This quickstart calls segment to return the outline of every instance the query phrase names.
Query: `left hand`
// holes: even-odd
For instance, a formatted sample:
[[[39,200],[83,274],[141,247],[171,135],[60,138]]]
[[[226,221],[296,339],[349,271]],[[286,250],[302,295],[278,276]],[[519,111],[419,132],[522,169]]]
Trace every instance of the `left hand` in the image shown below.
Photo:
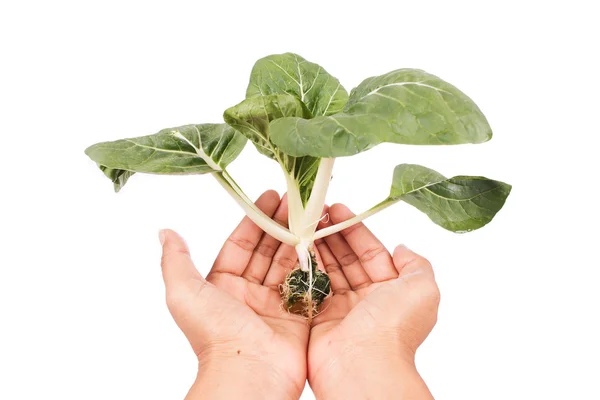
[[[392,255],[362,222],[317,241],[316,246],[323,266],[330,278],[333,295],[326,302],[323,311],[313,320],[308,355],[308,380],[317,398],[433,399],[428,389],[418,373],[415,364],[415,353],[435,325],[440,296],[431,265],[426,259],[403,246],[398,246]],[[337,204],[329,208],[330,219],[319,223],[319,229],[353,218],[354,214],[345,205]]]
[[[167,304],[174,319],[189,341],[198,358],[199,366],[198,378],[188,395],[189,399],[201,398],[298,399],[306,382],[306,356],[309,328],[304,318],[281,311],[281,300],[278,287],[286,275],[297,263],[295,248],[283,244],[265,233],[246,216],[224,244],[206,280],[201,276],[191,260],[189,250],[182,238],[170,230],[161,231],[161,242],[163,247],[162,268],[166,288]],[[287,226],[287,203],[285,196],[281,203],[276,192],[267,190],[255,203],[261,210],[281,224]]]

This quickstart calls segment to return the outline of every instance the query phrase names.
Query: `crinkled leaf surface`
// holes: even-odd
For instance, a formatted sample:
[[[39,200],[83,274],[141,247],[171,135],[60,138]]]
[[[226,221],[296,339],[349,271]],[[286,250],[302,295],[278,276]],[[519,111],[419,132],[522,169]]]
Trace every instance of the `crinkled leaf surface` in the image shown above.
[[[226,110],[224,114],[224,119],[227,123],[250,139],[255,145],[259,152],[279,162],[298,183],[300,194],[303,204],[307,202],[310,195],[319,164],[319,158],[311,157],[292,157],[280,151],[270,140],[270,122],[275,119],[290,116],[309,117],[310,113],[303,102],[295,96],[287,94],[274,94],[272,95],[251,97]]]
[[[95,144],[86,149],[86,153],[115,184],[115,190],[120,189],[134,172],[162,174],[201,174],[221,170],[237,157],[242,150],[247,138],[226,124],[198,124],[160,130],[157,134],[145,136]]]
[[[420,145],[444,145],[485,142],[492,137],[491,129],[484,115],[471,99],[455,87],[433,75],[420,70],[410,69],[399,69],[380,76],[368,78],[352,91],[343,112],[333,115],[319,117],[309,120],[291,117],[275,120],[271,125],[271,140],[283,151],[294,156],[336,157],[353,155],[385,142]]]
[[[255,145],[259,152],[276,160],[297,180],[303,204],[306,204],[311,193],[319,163],[319,157],[293,157],[277,148],[270,139],[270,124],[277,119],[289,117],[304,119],[335,114],[342,111],[348,99],[348,93],[336,78],[331,75],[321,66],[306,60],[297,54],[287,53],[267,56],[257,61],[252,70],[245,101],[227,110],[224,115],[226,122],[246,135]]]
[[[402,200],[412,205],[429,216],[432,221],[446,229],[456,232],[468,232],[482,227],[491,221],[496,214],[503,206],[511,190],[511,185],[498,181],[476,176],[457,176],[449,179],[433,170],[422,166],[409,164],[402,164],[395,167],[390,195],[383,203],[395,202]]]
[[[275,119],[292,116],[303,118],[308,118],[310,113],[300,99],[294,96],[287,94],[276,94],[272,95],[251,97],[228,109],[224,113],[224,120],[231,126],[243,134],[254,143],[259,152],[273,159],[278,160],[281,156],[280,152],[270,140],[270,136],[269,123]]]
[[[302,101],[310,112],[311,117],[331,115],[342,111],[348,99],[347,91],[343,87],[340,82],[319,65],[308,61],[296,54],[289,53],[267,56],[257,61],[252,70],[249,84],[245,97],[264,96],[274,94],[290,94]]]

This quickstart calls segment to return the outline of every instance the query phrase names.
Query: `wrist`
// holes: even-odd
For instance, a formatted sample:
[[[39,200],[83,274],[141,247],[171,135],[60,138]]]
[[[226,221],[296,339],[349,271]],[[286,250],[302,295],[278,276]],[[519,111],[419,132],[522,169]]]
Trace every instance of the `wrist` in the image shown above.
[[[217,359],[203,360],[199,364],[199,370],[195,381],[185,400],[192,400],[209,398],[217,400],[222,399],[242,398],[247,400],[262,399],[277,399],[294,400],[299,398],[303,388],[299,388],[289,378],[272,366],[266,365],[259,360],[241,357],[221,357]]]
[[[365,399],[369,398],[403,400],[411,399],[428,400],[433,398],[414,365],[403,363],[365,363],[354,361],[361,366],[360,370],[354,370],[347,373],[322,377],[322,384],[311,386],[317,399]]]
[[[414,361],[414,351],[378,338],[365,343],[355,343],[335,352],[336,356],[326,360],[318,370],[311,374],[309,382],[316,397],[320,399],[362,399],[366,398],[387,399],[433,399],[427,387],[417,371]]]

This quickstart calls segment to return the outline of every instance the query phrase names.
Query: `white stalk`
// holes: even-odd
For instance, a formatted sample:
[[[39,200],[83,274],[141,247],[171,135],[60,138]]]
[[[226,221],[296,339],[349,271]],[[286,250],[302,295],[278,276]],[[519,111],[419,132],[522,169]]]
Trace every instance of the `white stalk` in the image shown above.
[[[324,206],[326,193],[328,188],[335,158],[322,158],[320,162],[311,193],[311,195],[305,207],[303,206],[297,180],[290,174],[284,170],[284,174],[286,178],[288,199],[288,215],[289,225],[291,233],[300,239],[300,243],[295,246],[300,266],[303,271],[313,271],[310,267],[311,259],[309,249],[312,244],[314,234]]]
[[[322,158],[320,162],[311,193],[311,195],[306,205],[303,218],[301,230],[300,232],[295,232],[300,238],[309,240],[311,243],[321,216],[325,202],[327,192],[331,179],[335,158]]]
[[[311,259],[309,251],[310,242],[302,241],[294,247],[298,256],[298,260],[300,265],[300,268],[304,271],[312,271],[311,265]],[[312,280],[312,274],[311,276],[311,282]]]
[[[369,217],[381,211],[397,202],[395,201],[385,201],[370,209],[347,220],[331,226],[320,230],[315,233],[313,240],[315,240],[331,235],[356,224]]]
[[[298,233],[299,233],[301,227],[303,216],[305,211],[302,202],[299,189],[297,182],[292,175],[290,175],[284,168],[284,173],[286,180],[288,204],[288,223],[290,231],[295,235],[299,237]]]
[[[212,174],[222,186],[234,199],[242,208],[246,214],[254,223],[271,236],[282,242],[295,247],[300,241],[298,237],[266,215],[249,199],[237,184],[226,171],[221,171],[212,173]]]

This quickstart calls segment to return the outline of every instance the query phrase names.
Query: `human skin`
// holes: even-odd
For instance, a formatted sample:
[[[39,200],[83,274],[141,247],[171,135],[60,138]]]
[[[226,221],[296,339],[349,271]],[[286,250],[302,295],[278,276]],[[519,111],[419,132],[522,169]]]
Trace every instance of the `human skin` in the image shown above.
[[[404,248],[397,249],[393,259],[376,238],[361,224],[317,242],[317,255],[330,274],[333,293],[326,310],[313,321],[312,330],[303,318],[282,311],[278,286],[297,262],[295,250],[267,235],[246,217],[227,240],[205,280],[191,261],[188,247],[180,236],[169,230],[161,231],[160,238],[163,249],[162,268],[168,307],[174,319],[187,338],[198,358],[198,375],[186,399],[212,398],[277,399],[298,399],[308,378],[317,398],[365,398],[426,399],[431,397],[414,366],[414,352],[433,326],[439,297],[430,265],[422,258]],[[287,219],[287,200],[268,190],[255,202],[261,210],[285,226]],[[352,214],[345,206],[335,205],[329,211],[331,224],[346,219]]]
[[[266,234],[246,216],[225,243],[206,279],[201,276],[191,260],[189,250],[182,238],[172,231],[163,229],[159,236],[163,247],[162,268],[166,289],[167,305],[175,321],[190,343],[198,359],[197,378],[186,399],[298,399],[306,383],[306,353],[310,328],[302,317],[281,311],[278,285],[284,278],[287,270],[295,264],[293,247],[284,245]],[[287,201],[280,201],[277,192],[267,191],[255,203],[264,212],[284,225],[287,215]]]
[[[311,330],[308,354],[308,380],[317,399],[433,399],[432,395],[418,373],[415,364],[415,352],[431,331],[436,322],[440,296],[431,265],[428,261],[404,246],[397,246],[392,256],[364,224],[360,223],[316,242],[322,265],[330,276],[333,295],[325,306],[326,310],[316,317]],[[320,228],[346,220],[355,215],[344,205],[335,204],[328,211],[330,217],[327,223],[321,223]]]

